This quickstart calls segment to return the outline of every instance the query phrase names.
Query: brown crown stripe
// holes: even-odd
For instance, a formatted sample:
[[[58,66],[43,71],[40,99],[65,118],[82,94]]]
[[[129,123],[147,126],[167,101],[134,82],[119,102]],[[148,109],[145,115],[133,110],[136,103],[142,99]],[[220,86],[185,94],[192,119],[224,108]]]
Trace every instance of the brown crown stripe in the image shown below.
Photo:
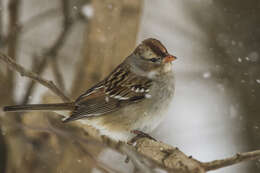
[[[164,57],[167,56],[168,53],[166,48],[165,48],[161,42],[155,39],[148,39],[143,42],[143,43],[153,50],[153,51],[156,55]]]

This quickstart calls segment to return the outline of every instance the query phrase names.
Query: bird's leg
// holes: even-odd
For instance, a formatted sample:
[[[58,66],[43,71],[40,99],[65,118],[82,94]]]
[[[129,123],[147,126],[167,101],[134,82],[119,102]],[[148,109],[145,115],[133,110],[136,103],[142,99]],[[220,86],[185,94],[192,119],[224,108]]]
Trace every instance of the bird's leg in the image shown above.
[[[128,144],[132,145],[133,144],[139,139],[143,138],[147,138],[152,140],[157,141],[156,139],[152,137],[148,134],[138,130],[131,130],[130,132],[134,134],[136,134],[136,136],[132,138],[132,139],[128,141]]]

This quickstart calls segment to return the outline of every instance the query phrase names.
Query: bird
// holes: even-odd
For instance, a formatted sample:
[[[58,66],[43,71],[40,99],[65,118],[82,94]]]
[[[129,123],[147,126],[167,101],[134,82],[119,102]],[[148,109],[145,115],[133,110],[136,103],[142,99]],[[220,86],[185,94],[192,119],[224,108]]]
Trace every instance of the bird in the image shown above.
[[[63,119],[63,122],[79,121],[81,123],[89,125],[99,130],[100,134],[107,136],[117,141],[129,141],[137,134],[148,134],[154,130],[163,120],[173,98],[175,87],[174,70],[171,63],[178,58],[170,54],[162,43],[158,40],[154,38],[149,38],[142,41],[131,54],[106,77],[78,97],[75,101],[67,103],[43,104],[34,104],[7,106],[2,109],[7,112],[12,111],[46,110],[51,111],[70,111],[70,116]]]

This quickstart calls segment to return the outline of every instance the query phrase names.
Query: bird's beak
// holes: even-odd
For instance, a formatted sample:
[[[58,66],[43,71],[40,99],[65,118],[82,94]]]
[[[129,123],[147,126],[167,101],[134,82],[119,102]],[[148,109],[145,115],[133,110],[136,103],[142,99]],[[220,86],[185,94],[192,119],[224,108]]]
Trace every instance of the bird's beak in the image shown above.
[[[178,58],[172,55],[168,55],[164,57],[163,62],[164,63],[168,63],[173,61],[177,59]]]

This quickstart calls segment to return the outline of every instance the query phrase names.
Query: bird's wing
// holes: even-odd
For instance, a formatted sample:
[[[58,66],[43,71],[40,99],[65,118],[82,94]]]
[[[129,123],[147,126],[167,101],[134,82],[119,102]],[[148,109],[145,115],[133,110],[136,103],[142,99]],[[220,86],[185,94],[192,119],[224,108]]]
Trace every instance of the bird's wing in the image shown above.
[[[66,122],[83,118],[98,116],[104,115],[104,114],[115,111],[121,108],[130,104],[138,102],[146,98],[150,97],[149,93],[149,89],[152,85],[152,81],[145,77],[141,77],[131,72],[129,68],[119,66],[103,81],[93,87],[83,94],[77,99],[75,103],[76,107],[71,116],[63,121]]]

